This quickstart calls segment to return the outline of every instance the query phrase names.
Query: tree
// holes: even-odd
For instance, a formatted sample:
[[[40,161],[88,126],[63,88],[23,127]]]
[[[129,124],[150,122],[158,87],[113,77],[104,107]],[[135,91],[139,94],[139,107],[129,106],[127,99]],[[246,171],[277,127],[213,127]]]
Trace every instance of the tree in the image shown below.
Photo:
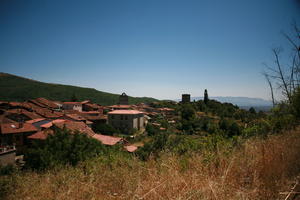
[[[256,114],[256,112],[254,108],[252,106],[249,110],[250,113],[252,114]]]
[[[92,126],[92,128],[94,132],[103,134],[108,135],[112,135],[118,133],[120,133],[120,131],[112,126],[108,124],[104,123],[94,123]]]
[[[204,103],[207,104],[209,99],[208,98],[208,94],[207,89],[205,89],[204,94]]]
[[[45,141],[35,141],[32,147],[28,149],[27,154],[26,152],[25,157],[26,163],[24,167],[37,170],[43,170],[55,167],[61,165],[65,165],[67,164],[75,166],[79,162],[95,156],[105,151],[104,146],[98,141],[94,139],[88,137],[84,134],[78,132],[72,135],[69,130],[65,129],[61,130],[56,128],[54,135],[49,135]]]
[[[71,98],[71,102],[77,102],[78,100],[78,99],[75,93],[74,92]]]
[[[271,95],[272,101],[273,108],[275,105],[275,101],[274,96],[273,85],[269,75],[265,72],[263,72],[263,74],[266,80],[267,81],[270,88]]]
[[[272,81],[277,85],[277,89],[283,94],[284,98],[289,105],[293,105],[293,96],[297,90],[300,86],[300,31],[295,22],[293,25],[294,33],[293,37],[283,32],[283,35],[287,40],[291,47],[289,54],[291,59],[289,64],[284,63],[281,58],[282,52],[282,48],[277,48],[271,49],[274,57],[274,65],[270,66],[266,65],[267,72],[263,73],[270,87],[272,97],[273,105],[275,101],[273,93],[273,88]]]
[[[168,135],[166,134],[158,134],[154,136],[152,140],[146,143],[143,147],[138,149],[136,153],[139,158],[144,161],[148,160],[151,155],[155,157],[158,157],[160,152],[164,149],[167,143],[168,139]]]

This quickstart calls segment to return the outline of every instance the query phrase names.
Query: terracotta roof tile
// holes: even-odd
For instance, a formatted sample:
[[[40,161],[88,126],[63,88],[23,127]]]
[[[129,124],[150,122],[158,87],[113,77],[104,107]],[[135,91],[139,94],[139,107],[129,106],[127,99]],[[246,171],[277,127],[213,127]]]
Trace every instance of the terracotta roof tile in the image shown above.
[[[98,105],[97,104],[87,103],[86,103],[85,106],[91,107],[93,109],[99,109],[102,107]]]
[[[83,104],[91,103],[90,102],[90,100],[86,100],[84,101],[80,102]]]
[[[61,129],[65,127],[70,130],[74,133],[75,131],[79,131],[80,133],[84,133],[91,137],[95,134],[94,131],[83,122],[67,121],[67,120],[62,122],[58,122],[54,123],[54,125]]]
[[[40,121],[45,120],[45,118],[36,118],[38,119],[29,120],[25,122],[28,123],[32,124]]]
[[[41,103],[35,99],[32,99],[28,101],[40,107],[44,108],[48,107],[47,106]]]
[[[67,121],[68,120],[60,119],[55,119],[57,120],[53,120],[40,126],[40,127],[45,128],[49,128],[53,126],[54,124],[58,123],[62,123]]]
[[[111,106],[107,106],[110,108],[116,109],[120,108],[124,109],[128,109],[132,107],[131,105],[113,105]]]
[[[44,105],[50,108],[54,109],[58,109],[59,107],[56,103],[52,101],[45,98],[38,98],[35,100],[39,102],[39,103]]]
[[[110,114],[142,114],[144,113],[137,110],[115,110],[107,113]]]
[[[29,123],[8,123],[6,124],[1,124],[1,133],[4,134],[23,133],[21,132],[32,132],[37,131],[37,128],[31,124]]]
[[[29,136],[27,138],[31,139],[44,140],[48,138],[46,137],[50,134],[53,134],[54,132],[54,131],[50,129],[45,129],[47,130],[40,131]]]
[[[122,140],[122,139],[123,138],[110,136],[98,134],[94,134],[92,137],[97,140],[101,142],[102,144],[107,145],[111,145],[111,146],[116,144]]]
[[[139,148],[133,145],[127,145],[129,146],[124,146],[125,149],[129,152],[133,152],[137,150]]]
[[[82,102],[63,102],[63,104],[72,104],[70,105],[77,104],[82,104]]]
[[[83,121],[87,120],[83,117],[77,114],[66,114],[66,118],[67,117],[73,120],[79,121]]]
[[[0,118],[0,124],[9,123],[15,123],[17,122],[8,118],[4,115],[1,115]]]

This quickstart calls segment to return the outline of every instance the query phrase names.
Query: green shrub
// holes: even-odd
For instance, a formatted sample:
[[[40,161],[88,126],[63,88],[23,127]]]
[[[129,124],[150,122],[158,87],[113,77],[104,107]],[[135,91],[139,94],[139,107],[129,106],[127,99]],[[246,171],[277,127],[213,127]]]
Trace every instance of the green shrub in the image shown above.
[[[136,153],[136,154],[140,159],[144,161],[149,159],[149,158],[152,154],[154,157],[158,157],[160,152],[164,149],[168,139],[168,135],[163,133],[161,134],[155,135],[153,139],[145,144],[143,147],[138,149]]]
[[[31,169],[42,170],[68,164],[74,166],[79,162],[95,156],[105,151],[105,147],[101,143],[94,139],[88,137],[84,134],[78,133],[72,134],[66,129],[62,130],[56,129],[54,135],[49,135],[45,141],[36,141],[31,148],[30,147],[25,155],[26,162],[25,167]]]
[[[10,164],[11,165],[1,166],[0,167],[0,176],[6,175],[10,175],[14,173],[17,169],[15,166]]]
[[[112,135],[117,133],[121,133],[120,132],[119,130],[114,128],[114,127],[108,124],[102,123],[99,124],[98,122],[97,124],[93,124],[92,128],[94,132],[103,134],[108,135]]]

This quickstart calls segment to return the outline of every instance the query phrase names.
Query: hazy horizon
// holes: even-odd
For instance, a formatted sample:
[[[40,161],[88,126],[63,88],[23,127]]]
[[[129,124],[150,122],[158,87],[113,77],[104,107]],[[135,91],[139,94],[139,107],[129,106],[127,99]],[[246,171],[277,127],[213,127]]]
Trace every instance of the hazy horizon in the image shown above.
[[[35,0],[23,1],[2,0],[0,4],[0,71],[44,82],[72,85],[93,88],[102,91],[118,94],[124,92],[131,96],[145,96],[161,99],[179,99],[182,93],[188,93],[195,97],[203,96],[204,89],[208,90],[210,96],[224,96],[260,98],[270,100],[269,89],[261,73],[263,69],[263,62],[273,64],[271,48],[281,46],[288,52],[287,44],[280,31],[291,32],[291,21],[300,19],[299,4],[298,0],[283,1],[279,0],[270,1],[266,0],[242,1],[235,0],[225,1],[178,1],[139,1],[135,0],[123,1],[118,0],[108,1],[39,1]]]

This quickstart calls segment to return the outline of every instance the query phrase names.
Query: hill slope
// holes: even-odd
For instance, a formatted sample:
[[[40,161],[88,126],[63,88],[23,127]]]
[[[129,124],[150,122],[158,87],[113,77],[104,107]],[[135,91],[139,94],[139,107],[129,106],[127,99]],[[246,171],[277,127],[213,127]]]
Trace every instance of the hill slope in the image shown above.
[[[84,100],[88,99],[96,103],[103,105],[109,105],[116,104],[118,101],[119,95],[100,91],[92,88],[86,88],[67,85],[45,83],[13,75],[5,73],[0,73],[0,101],[23,101],[34,98],[43,97],[51,100],[66,101],[70,101],[74,93],[79,100]],[[145,102],[145,103],[149,102],[158,101],[154,98],[142,97],[129,97],[129,103],[131,104]]]

